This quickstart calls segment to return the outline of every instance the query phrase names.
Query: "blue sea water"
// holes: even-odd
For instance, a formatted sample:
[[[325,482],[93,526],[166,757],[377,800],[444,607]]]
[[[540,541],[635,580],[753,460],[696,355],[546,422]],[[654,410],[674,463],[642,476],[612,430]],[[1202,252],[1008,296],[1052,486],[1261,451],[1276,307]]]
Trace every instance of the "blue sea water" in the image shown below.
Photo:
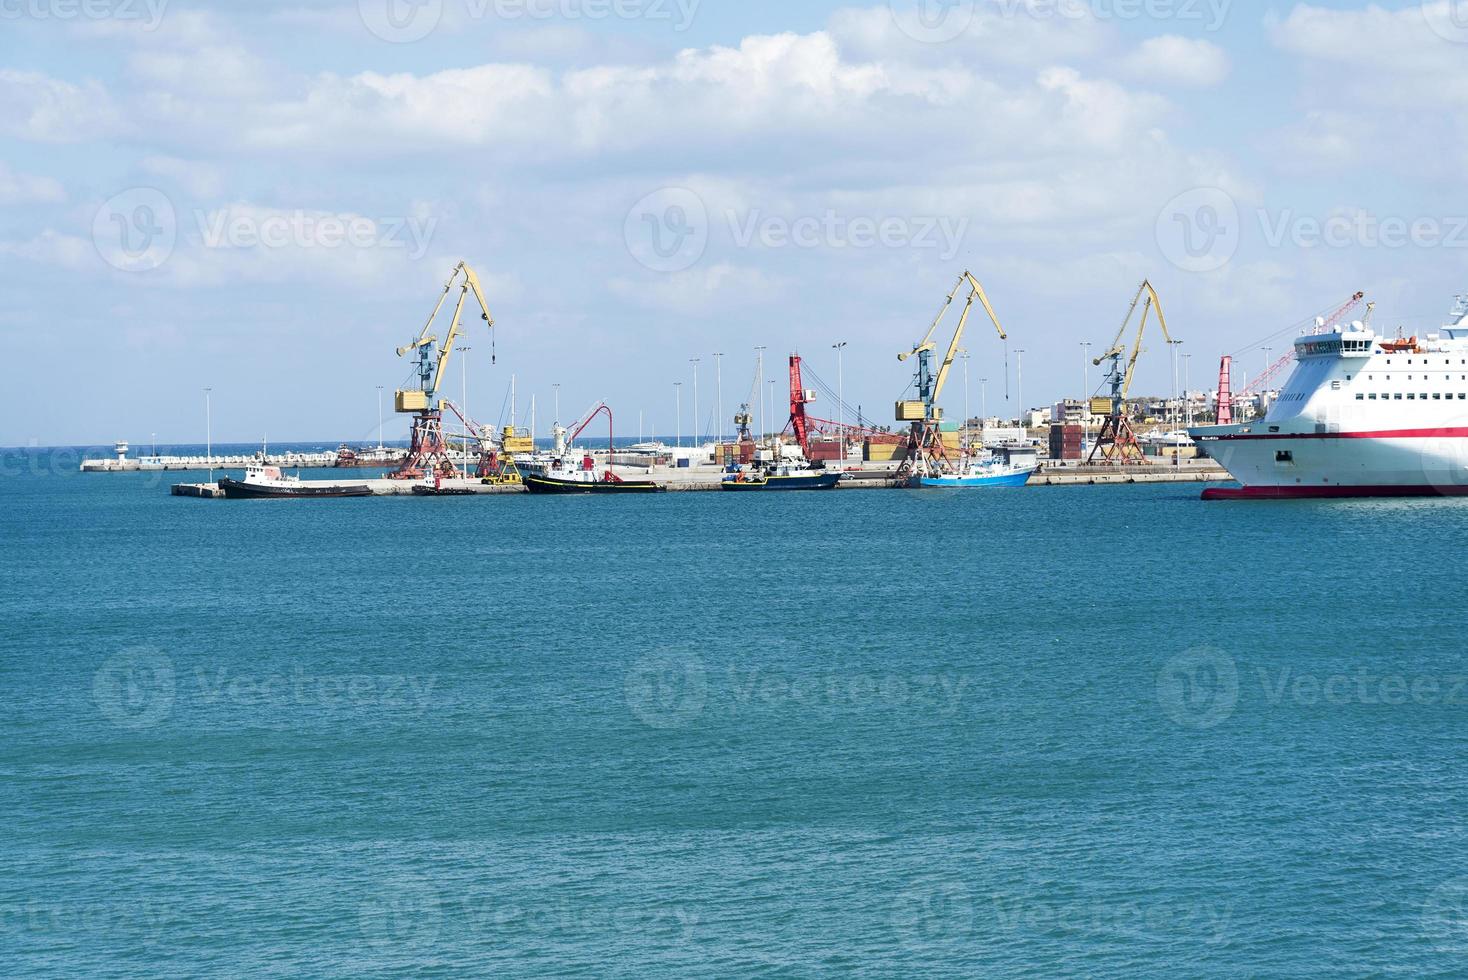
[[[169,497],[176,474],[80,475],[38,451],[6,455],[0,477],[0,813],[0,972],[7,976],[1307,976],[1463,976],[1468,969],[1465,591],[1468,501],[1368,501],[1201,504],[1196,486],[761,495],[679,494],[599,500],[519,497],[231,502]]]

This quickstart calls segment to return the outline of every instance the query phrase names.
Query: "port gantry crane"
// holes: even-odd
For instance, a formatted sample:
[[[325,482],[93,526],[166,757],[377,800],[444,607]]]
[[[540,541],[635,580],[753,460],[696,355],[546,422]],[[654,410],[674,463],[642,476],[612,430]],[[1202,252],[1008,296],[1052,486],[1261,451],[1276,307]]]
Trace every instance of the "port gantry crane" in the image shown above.
[[[418,337],[409,344],[397,349],[398,357],[417,354],[418,387],[396,391],[395,407],[396,413],[413,415],[409,453],[400,469],[389,475],[395,479],[421,479],[430,472],[449,477],[457,475],[443,431],[443,407],[448,403],[437,401],[437,394],[460,335],[463,309],[471,291],[480,307],[482,318],[492,331],[494,323],[477,274],[466,262],[460,262],[454,269],[438,301]],[[461,289],[448,332],[442,342],[430,332],[456,282]]]
[[[915,382],[919,399],[896,402],[896,421],[911,423],[911,430],[907,453],[898,471],[899,478],[917,475],[934,475],[954,470],[941,435],[942,410],[937,403],[945,387],[959,349],[975,300],[981,303],[1003,341],[1007,336],[981,284],[969,271],[965,270],[943,304],[924,338],[909,351],[898,354],[900,363],[916,356],[918,360]],[[932,367],[936,348],[933,337],[957,295],[966,283],[970,288],[963,312],[943,360],[936,373]]]
[[[1155,308],[1164,339],[1172,344],[1160,298],[1149,280],[1144,280],[1133,299],[1126,318],[1108,349],[1092,361],[1096,367],[1109,359],[1111,364],[1107,379],[1111,388],[1111,409],[1092,448],[1088,463],[1103,462],[1115,464],[1134,463],[1145,464],[1147,460],[1136,438],[1127,409],[1127,400],[1138,359],[1144,349],[1142,345],[1150,312]],[[1121,360],[1129,354],[1123,338],[1145,294],[1145,301],[1137,335],[1124,369]]]

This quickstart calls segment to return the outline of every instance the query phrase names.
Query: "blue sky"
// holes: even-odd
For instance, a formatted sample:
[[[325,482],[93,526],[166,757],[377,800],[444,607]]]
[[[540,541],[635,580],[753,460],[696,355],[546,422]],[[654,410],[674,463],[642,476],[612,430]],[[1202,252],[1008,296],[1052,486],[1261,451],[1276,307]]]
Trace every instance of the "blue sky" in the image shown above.
[[[372,438],[378,386],[397,388],[411,370],[392,350],[417,332],[455,263],[466,258],[483,276],[498,325],[494,365],[482,323],[470,323],[469,408],[482,422],[500,422],[511,373],[546,427],[554,384],[568,419],[600,397],[663,433],[674,429],[674,381],[684,381],[684,431],[691,427],[691,358],[701,357],[701,428],[714,408],[713,353],[723,352],[725,416],[750,388],[756,346],[801,353],[834,384],[834,342],[845,341],[846,398],[883,422],[910,379],[894,356],[919,337],[963,268],[982,279],[1011,337],[1008,354],[986,323],[972,326],[973,410],[986,376],[991,412],[1018,408],[1017,349],[1025,352],[1023,401],[1035,405],[1081,393],[1083,343],[1108,344],[1143,276],[1157,283],[1195,388],[1211,385],[1221,353],[1237,353],[1249,374],[1289,342],[1287,328],[1363,289],[1379,302],[1379,327],[1430,330],[1468,283],[1468,75],[1468,2],[1261,4],[1222,0],[959,0],[854,4],[649,0],[0,0],[0,328],[12,359],[0,444],[201,439],[203,386],[212,386],[218,440]],[[1170,361],[1154,337],[1136,387],[1170,390]]]

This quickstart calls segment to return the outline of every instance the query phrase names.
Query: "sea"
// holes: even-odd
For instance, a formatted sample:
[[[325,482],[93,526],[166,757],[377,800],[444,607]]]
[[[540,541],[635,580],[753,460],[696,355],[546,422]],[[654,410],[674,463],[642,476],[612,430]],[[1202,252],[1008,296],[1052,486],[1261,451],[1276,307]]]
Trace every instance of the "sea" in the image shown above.
[[[176,499],[168,486],[203,473],[78,474],[78,450],[25,449],[0,455],[0,974],[9,977],[302,976],[325,977],[1219,977],[1468,975],[1468,586],[1468,500],[1202,503],[1197,485],[557,498],[523,496],[270,501]]]

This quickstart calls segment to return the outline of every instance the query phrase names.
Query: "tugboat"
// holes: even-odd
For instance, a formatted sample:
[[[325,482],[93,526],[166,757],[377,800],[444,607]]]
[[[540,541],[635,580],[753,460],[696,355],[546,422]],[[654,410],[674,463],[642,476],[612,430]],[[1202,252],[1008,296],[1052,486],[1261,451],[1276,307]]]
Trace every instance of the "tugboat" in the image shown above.
[[[371,489],[365,484],[304,484],[298,476],[285,476],[279,467],[261,463],[248,466],[243,481],[224,477],[219,480],[220,488],[227,499],[300,498],[316,499],[321,498],[365,497],[373,495]]]
[[[578,466],[568,466],[564,456],[554,457],[543,469],[523,472],[522,477],[526,489],[532,494],[549,495],[580,495],[658,493],[665,492],[666,487],[650,481],[623,480],[614,473],[609,456],[607,469],[597,474],[593,457],[587,451]],[[572,443],[597,415],[605,413],[609,423],[609,452],[615,444],[612,438],[612,411],[602,402],[579,424],[568,440]]]
[[[834,489],[842,478],[842,473],[813,469],[804,459],[799,461],[776,464],[769,467],[748,469],[741,467],[723,479],[719,487],[725,491],[772,491],[825,490]]]

